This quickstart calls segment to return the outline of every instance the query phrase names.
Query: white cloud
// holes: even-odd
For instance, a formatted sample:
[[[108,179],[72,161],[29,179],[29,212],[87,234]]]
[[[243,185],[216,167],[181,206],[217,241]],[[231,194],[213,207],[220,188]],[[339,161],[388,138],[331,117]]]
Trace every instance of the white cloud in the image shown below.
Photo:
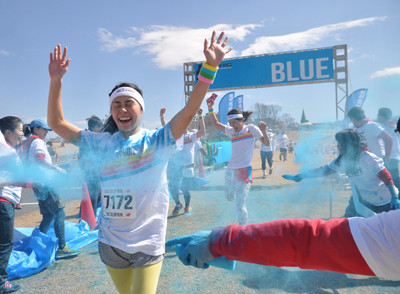
[[[136,50],[135,52],[143,51],[154,56],[153,61],[162,68],[166,68],[175,69],[181,67],[184,62],[196,61],[204,59],[203,50],[203,43],[205,38],[210,37],[213,30],[217,32],[224,31],[227,36],[232,40],[241,41],[255,29],[262,25],[251,24],[236,26],[225,24],[220,24],[207,28],[194,29],[186,27],[164,26],[151,26],[145,29],[132,27],[129,33],[139,35],[137,38],[131,37],[126,38],[115,36],[105,28],[100,28],[97,32],[99,39],[102,44],[100,49],[111,52],[124,48],[132,48]],[[231,52],[230,56],[235,55],[235,52]]]
[[[374,73],[370,76],[371,79],[388,76],[395,75],[400,75],[400,67],[393,67],[391,68],[386,68],[382,70],[378,71]]]
[[[135,46],[136,46],[137,42],[136,42],[135,38],[129,37],[131,38],[127,38],[117,37],[115,36],[105,28],[100,28],[97,30],[97,34],[101,43],[102,43],[101,48],[102,50],[110,52],[113,52],[120,49],[127,48],[131,48]]]
[[[0,55],[9,56],[11,53],[7,51],[3,50],[0,50]]]
[[[254,43],[249,46],[249,48],[242,51],[241,56],[245,56],[257,54],[262,54],[276,52],[288,51],[298,49],[305,49],[316,44],[323,39],[329,37],[337,38],[337,33],[353,28],[365,26],[369,25],[378,20],[383,21],[387,18],[385,17],[371,17],[357,20],[322,26],[310,29],[305,31],[279,36],[266,36],[257,38]]]
[[[153,61],[161,68],[168,69],[177,69],[185,62],[204,60],[203,47],[204,38],[209,37],[212,31],[220,32],[224,31],[231,40],[238,42],[243,42],[246,36],[250,35],[255,29],[264,26],[264,20],[261,24],[246,24],[237,26],[228,24],[219,24],[206,28],[201,28],[195,29],[187,27],[165,26],[151,26],[144,28],[133,27],[127,32],[128,36],[117,36],[105,28],[99,28],[97,32],[98,37],[101,44],[101,50],[112,52],[122,49],[133,49],[135,53],[144,52],[153,57]],[[299,32],[280,36],[265,36],[257,38],[254,43],[240,53],[240,56],[246,56],[256,54],[261,54],[294,50],[308,48],[325,38],[339,38],[339,33],[352,28],[366,26],[378,21],[384,21],[387,17],[373,17],[323,26],[313,28],[303,32]],[[233,51],[227,57],[238,56],[238,52]]]

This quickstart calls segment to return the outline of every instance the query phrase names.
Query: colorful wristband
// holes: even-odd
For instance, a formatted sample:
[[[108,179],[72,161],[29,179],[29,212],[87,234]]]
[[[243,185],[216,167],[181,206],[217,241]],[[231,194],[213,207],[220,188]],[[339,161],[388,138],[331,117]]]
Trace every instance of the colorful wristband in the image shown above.
[[[209,113],[214,113],[214,112],[213,108],[209,109],[208,110]]]
[[[208,84],[212,84],[216,76],[218,70],[218,66],[215,67],[210,65],[205,62],[204,62],[201,68],[200,72],[198,76],[198,80]]]

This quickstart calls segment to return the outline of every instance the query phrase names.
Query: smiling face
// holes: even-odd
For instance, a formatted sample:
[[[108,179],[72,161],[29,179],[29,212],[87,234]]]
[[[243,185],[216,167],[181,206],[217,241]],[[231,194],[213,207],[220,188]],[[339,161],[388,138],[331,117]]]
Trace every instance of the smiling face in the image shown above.
[[[232,119],[228,121],[230,126],[236,131],[234,132],[238,132],[242,130],[244,126],[244,120],[242,117],[239,121],[239,119]]]
[[[134,98],[127,96],[120,96],[115,98],[112,102],[111,107],[111,114],[122,136],[126,138],[136,133],[140,130],[139,126],[143,112],[140,105]]]
[[[23,131],[23,124],[21,123],[20,122],[14,131],[8,130],[7,129],[4,135],[6,142],[8,142],[10,145],[15,146],[21,143],[22,142],[22,138],[24,134]]]

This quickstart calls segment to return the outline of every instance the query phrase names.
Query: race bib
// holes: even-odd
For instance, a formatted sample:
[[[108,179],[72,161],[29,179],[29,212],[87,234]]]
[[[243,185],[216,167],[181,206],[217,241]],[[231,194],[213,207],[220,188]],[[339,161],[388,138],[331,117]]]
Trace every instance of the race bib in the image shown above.
[[[117,189],[102,189],[103,212],[103,216],[109,218],[132,218],[136,217],[136,203],[135,198],[131,190]]]

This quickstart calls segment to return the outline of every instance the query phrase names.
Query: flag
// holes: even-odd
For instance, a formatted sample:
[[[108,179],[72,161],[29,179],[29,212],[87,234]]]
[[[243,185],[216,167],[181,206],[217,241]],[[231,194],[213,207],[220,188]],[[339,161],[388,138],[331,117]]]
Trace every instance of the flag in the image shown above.
[[[229,92],[223,96],[219,104],[219,120],[221,124],[227,125],[228,121],[227,120],[227,114],[229,111],[230,110],[234,108],[233,105],[235,92]]]
[[[238,109],[242,111],[244,110],[243,101],[243,95],[239,95],[234,98],[233,104],[233,108]]]

